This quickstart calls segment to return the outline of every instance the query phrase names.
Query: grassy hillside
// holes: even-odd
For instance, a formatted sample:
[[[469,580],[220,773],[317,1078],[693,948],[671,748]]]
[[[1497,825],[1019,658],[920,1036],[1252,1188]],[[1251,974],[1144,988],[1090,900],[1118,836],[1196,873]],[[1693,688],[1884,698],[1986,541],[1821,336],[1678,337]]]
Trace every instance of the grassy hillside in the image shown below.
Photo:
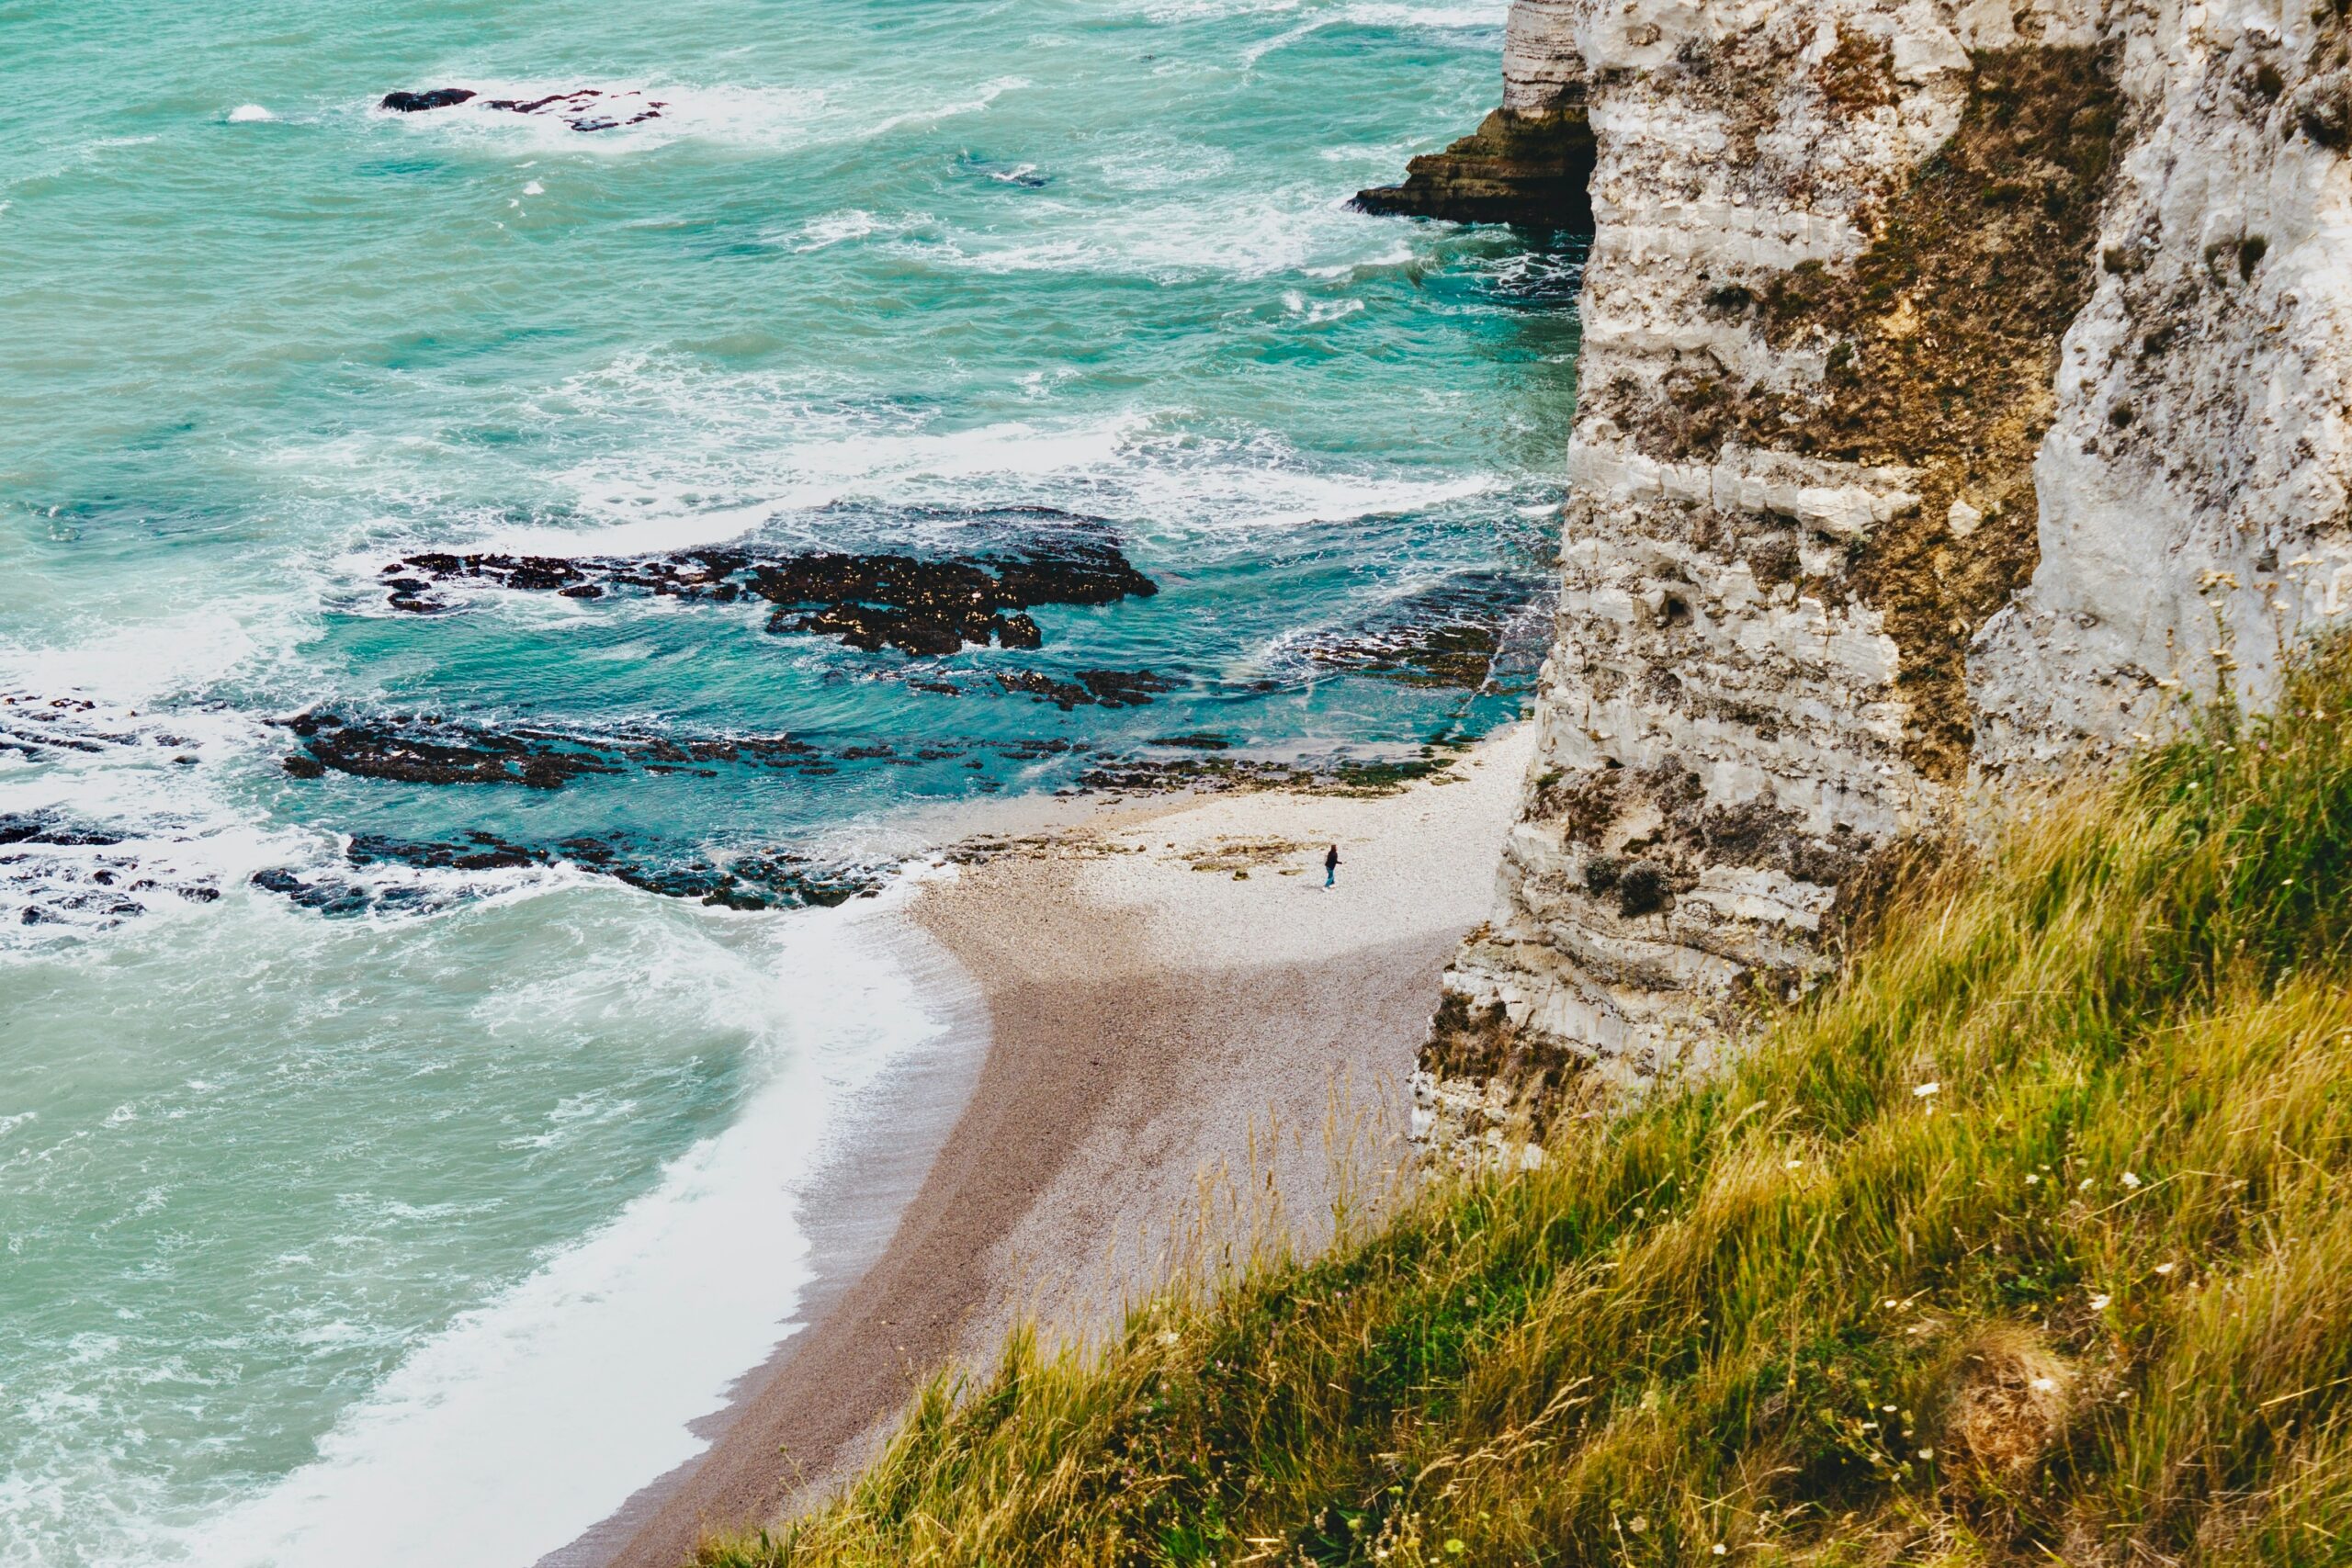
[[[2295,680],[2279,718],[2242,724],[2227,713],[2099,792],[2060,800],[1982,858],[1917,881],[1843,983],[1781,1020],[1744,1067],[1564,1136],[1543,1169],[1431,1184],[1384,1224],[1324,1258],[1267,1260],[1216,1290],[1179,1291],[1136,1315],[1122,1345],[1091,1363],[1011,1348],[993,1382],[926,1394],[904,1434],[841,1505],[782,1534],[707,1550],[706,1564],[1479,1563],[2352,1562],[2352,656],[2337,648]]]

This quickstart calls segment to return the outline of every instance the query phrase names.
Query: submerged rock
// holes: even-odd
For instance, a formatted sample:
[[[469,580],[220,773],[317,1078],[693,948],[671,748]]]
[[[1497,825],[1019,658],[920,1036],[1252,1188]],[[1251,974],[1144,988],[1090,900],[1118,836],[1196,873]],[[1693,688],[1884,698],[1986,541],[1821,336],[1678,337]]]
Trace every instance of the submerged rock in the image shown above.
[[[400,864],[422,869],[482,871],[570,863],[664,896],[694,899],[708,906],[745,909],[836,905],[879,888],[884,874],[876,867],[824,862],[786,851],[759,850],[727,858],[682,861],[617,837],[572,836],[549,844],[524,844],[479,829],[456,841],[408,841],[378,835],[355,836],[346,855],[353,866]]]
[[[102,829],[76,827],[44,814],[0,814],[0,846],[28,843],[68,847],[113,846],[122,842],[122,835]]]
[[[1496,626],[1473,623],[1418,629],[1408,634],[1343,639],[1313,650],[1317,662],[1355,672],[1396,681],[1401,684],[1475,690],[1486,684],[1500,642]]]
[[[528,100],[503,98],[479,99],[479,108],[524,115],[553,113],[578,132],[595,132],[633,125],[660,118],[666,102],[647,99],[633,92],[606,93],[600,89],[585,88]],[[418,91],[398,90],[387,94],[379,102],[380,108],[401,113],[426,112],[477,101],[479,96],[473,89],[447,87]]]
[[[325,768],[357,776],[425,784],[521,784],[534,788],[555,789],[582,773],[620,772],[619,767],[597,755],[565,744],[459,725],[407,730],[392,722],[344,725],[306,738],[307,755],[288,758],[286,770],[295,777],[319,777]]]
[[[1357,797],[1374,797],[1394,794],[1414,783],[1449,771],[1456,759],[1434,745],[1420,748],[1418,754],[1386,758],[1332,758],[1287,761],[1209,754],[1166,759],[1122,759],[1103,762],[1080,774],[1078,784],[1083,789],[1113,794],[1152,794],[1185,791],[1215,793],[1281,790]],[[1170,738],[1148,742],[1160,748],[1192,743],[1185,738]],[[1231,747],[1224,738],[1210,738],[1212,753]]]
[[[680,737],[636,732],[591,735],[526,725],[503,728],[401,715],[348,724],[333,715],[306,714],[276,722],[303,739],[303,749],[283,761],[286,773],[300,779],[319,779],[329,770],[355,776],[419,784],[514,784],[551,790],[590,774],[695,772],[712,777],[720,764],[815,773],[832,771],[819,748],[790,737]]]
[[[390,605],[418,614],[447,607],[425,596],[433,583],[477,583],[526,592],[553,592],[580,601],[631,591],[685,600],[729,604],[754,597],[775,605],[765,626],[770,633],[824,636],[869,653],[890,648],[917,658],[941,658],[973,645],[1030,649],[1043,645],[1043,631],[1026,610],[1043,604],[1098,605],[1156,594],[1158,585],[1136,569],[1114,544],[1097,538],[1057,539],[1006,555],[933,560],[904,553],[852,554],[824,550],[775,556],[731,549],[694,550],[657,557],[568,558],[496,554],[420,553],[384,568]]]
[[[1066,712],[1078,705],[1137,706],[1149,705],[1152,694],[1174,689],[1177,684],[1148,670],[1132,671],[1080,671],[1073,681],[1058,681],[1034,670],[997,674],[998,684],[1007,693],[1028,694],[1036,700],[1053,702]]]
[[[473,90],[456,87],[447,87],[420,91],[398,90],[386,94],[379,103],[380,108],[401,113],[417,113],[452,107],[469,101],[477,96]]]

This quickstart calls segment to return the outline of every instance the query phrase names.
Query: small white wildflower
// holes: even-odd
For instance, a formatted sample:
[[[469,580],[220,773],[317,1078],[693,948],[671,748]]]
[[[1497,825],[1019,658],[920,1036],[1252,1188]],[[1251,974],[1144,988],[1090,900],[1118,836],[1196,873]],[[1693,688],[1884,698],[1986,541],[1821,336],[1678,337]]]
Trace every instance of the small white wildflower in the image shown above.
[[[1883,1306],[1888,1309],[1895,1309],[1900,1303],[1894,1299],[1890,1298],[1883,1301]]]
[[[2141,1179],[2132,1172],[2127,1170],[2120,1178],[2122,1183],[2126,1188],[2135,1190],[2142,1185]]]
[[[2029,1185],[2038,1184],[2041,1179],[2040,1175],[2036,1173],[2028,1173],[2025,1177],[2025,1182]]]
[[[2154,1272],[2160,1276],[2168,1275],[2174,1271],[2176,1265],[2170,1262],[2166,1262],[2154,1266]]]
[[[1800,1168],[1803,1163],[1802,1159],[1796,1158],[1791,1158],[1786,1162],[1785,1168],[1793,1170]]]
[[[1712,1548],[1712,1554],[1715,1556],[1724,1556],[1727,1552],[1727,1547],[1723,1543],[1719,1542],[1713,1544]]]
[[[1892,1404],[1885,1404],[1881,1407],[1883,1414],[1893,1414],[1896,1411],[1897,1407]]]
[[[1916,1454],[1920,1461],[1931,1461],[1934,1457],[1934,1451],[1932,1448],[1920,1448]]]
[[[2087,1190],[2094,1185],[2093,1179],[2086,1178],[2078,1185],[2078,1190]]]
[[[1913,1092],[1915,1097],[1921,1098],[1930,1097],[1939,1092],[1940,1083],[1937,1081],[1929,1081],[1915,1087]]]
[[[1628,1529],[1636,1534],[1645,1532],[1648,1527],[1648,1521],[1645,1516],[1637,1516],[1628,1522]]]
[[[2109,1303],[2111,1298],[2108,1295],[2094,1293],[2089,1297],[2089,1304],[2094,1311],[2104,1310]]]
[[[2031,1379],[2031,1387],[2038,1392],[2047,1393],[2054,1391],[2056,1387],[2055,1382],[2051,1378],[2044,1376]]]

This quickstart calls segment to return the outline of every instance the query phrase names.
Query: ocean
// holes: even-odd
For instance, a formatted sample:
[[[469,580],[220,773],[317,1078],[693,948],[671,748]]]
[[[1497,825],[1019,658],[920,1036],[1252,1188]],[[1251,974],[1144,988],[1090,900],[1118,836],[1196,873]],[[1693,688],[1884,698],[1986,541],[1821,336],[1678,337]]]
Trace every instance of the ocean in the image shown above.
[[[957,1009],[894,923],[908,862],[994,800],[1414,761],[1516,716],[1549,630],[1544,587],[1572,397],[1578,254],[1532,236],[1357,215],[1345,198],[1475,125],[1497,96],[1504,0],[673,0],[658,7],[505,0],[0,0],[0,1562],[28,1568],[185,1562],[522,1568],[698,1449],[689,1426],[775,1344],[812,1270],[800,1203],[898,1073],[948,1040]],[[467,99],[399,113],[383,95],[448,87]]]

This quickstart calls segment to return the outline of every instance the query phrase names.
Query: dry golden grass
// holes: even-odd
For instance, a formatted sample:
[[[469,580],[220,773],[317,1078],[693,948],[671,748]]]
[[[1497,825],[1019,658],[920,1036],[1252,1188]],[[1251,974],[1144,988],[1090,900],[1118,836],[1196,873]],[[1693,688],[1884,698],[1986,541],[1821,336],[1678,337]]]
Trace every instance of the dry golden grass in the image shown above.
[[[1781,1019],[1739,1067],[1563,1135],[1540,1169],[1439,1179],[1315,1258],[1265,1247],[1177,1280],[1102,1354],[1043,1356],[1019,1337],[992,1377],[928,1389],[888,1452],[837,1505],[779,1532],[707,1549],[706,1565],[885,1565],[1838,1562],[2319,1563],[2352,1559],[2352,656],[2339,646],[2311,660],[2271,721],[2222,714],[2115,781],[2053,800],[1988,852],[1921,875],[1841,983]]]

